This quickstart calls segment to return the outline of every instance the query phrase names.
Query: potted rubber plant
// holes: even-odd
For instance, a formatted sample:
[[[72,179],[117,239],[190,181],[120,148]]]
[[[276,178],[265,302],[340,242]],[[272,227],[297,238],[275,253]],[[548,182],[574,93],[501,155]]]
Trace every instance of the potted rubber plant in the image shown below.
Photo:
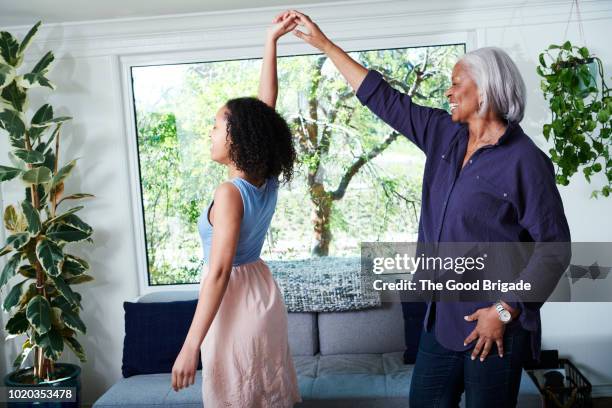
[[[541,86],[545,98],[549,103],[552,114],[552,121],[543,125],[543,134],[547,141],[553,141],[549,152],[557,170],[556,179],[558,184],[568,185],[570,177],[581,169],[587,181],[591,183],[591,176],[601,172],[604,177],[603,185],[592,193],[592,197],[609,196],[612,190],[612,160],[610,153],[612,142],[612,96],[605,82],[602,60],[591,54],[587,47],[577,47],[568,41],[561,45],[551,45],[539,55],[539,64],[536,69],[538,74],[542,77]]]
[[[25,187],[23,201],[5,206],[3,213],[3,221],[7,234],[6,244],[0,248],[0,256],[6,262],[0,274],[1,306],[11,315],[6,324],[7,340],[25,335],[25,340],[13,364],[14,371],[5,376],[4,382],[7,386],[18,387],[51,385],[65,387],[75,387],[80,394],[80,366],[57,362],[67,345],[82,362],[86,361],[84,349],[77,339],[78,333],[86,334],[86,327],[79,315],[82,308],[80,295],[71,286],[94,280],[87,272],[90,267],[85,260],[67,252],[68,244],[84,241],[92,242],[92,228],[76,214],[84,206],[66,207],[77,200],[94,196],[90,194],[64,195],[64,182],[75,167],[76,159],[60,167],[60,131],[63,123],[72,118],[64,116],[55,118],[51,104],[43,104],[32,115],[28,108],[28,92],[35,87],[55,88],[47,76],[55,56],[49,50],[30,70],[20,73],[25,53],[40,25],[38,21],[20,42],[8,32],[0,32],[0,136],[5,134],[10,145],[9,158],[12,165],[0,165],[0,183],[12,183]],[[20,368],[32,350],[34,354],[32,367]],[[12,289],[8,290],[9,281],[13,281]]]

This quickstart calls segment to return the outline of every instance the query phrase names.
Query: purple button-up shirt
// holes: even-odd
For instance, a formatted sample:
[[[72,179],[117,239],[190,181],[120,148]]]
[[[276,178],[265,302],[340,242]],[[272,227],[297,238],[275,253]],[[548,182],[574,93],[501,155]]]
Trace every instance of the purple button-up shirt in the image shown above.
[[[421,106],[412,102],[409,96],[391,87],[378,71],[370,70],[356,93],[358,100],[384,121],[419,147],[426,155],[422,187],[422,203],[418,234],[418,242],[570,242],[570,233],[559,192],[556,186],[553,166],[550,160],[523,131],[517,123],[509,123],[505,132],[496,144],[479,148],[462,169],[469,136],[467,124],[453,122],[449,113],[444,110]],[[466,322],[463,317],[493,303],[473,302],[436,302],[435,307],[435,334],[438,341],[449,350],[462,351],[470,349],[475,343],[464,346],[463,341],[475,328],[476,322]],[[541,345],[541,323],[539,310],[544,302],[523,302],[511,291],[500,297],[512,307],[522,309],[518,321],[509,323],[507,331],[519,324],[530,332],[532,356],[539,361]],[[538,273],[539,267],[546,261],[550,267],[550,255],[539,254],[537,246],[519,277],[536,285],[548,285]],[[567,266],[571,254],[568,250],[554,259],[559,265],[560,276]],[[432,302],[428,302],[424,325],[424,330],[429,330],[428,323]]]

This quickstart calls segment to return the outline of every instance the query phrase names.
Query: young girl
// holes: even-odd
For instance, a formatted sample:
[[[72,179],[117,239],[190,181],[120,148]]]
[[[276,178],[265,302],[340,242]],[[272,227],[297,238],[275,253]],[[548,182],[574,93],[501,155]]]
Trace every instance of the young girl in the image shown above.
[[[288,344],[286,308],[278,287],[260,253],[277,202],[278,177],[282,174],[284,183],[290,180],[296,155],[287,122],[274,110],[277,95],[276,44],[278,38],[297,27],[293,17],[288,17],[268,28],[258,98],[241,98],[229,100],[217,113],[211,135],[211,158],[228,167],[230,180],[218,186],[211,203],[198,221],[206,263],[203,268],[198,304],[188,334],[172,369],[172,386],[175,391],[194,384],[199,351],[202,359],[203,399],[205,408],[241,407],[293,407],[294,403],[301,402],[295,370]]]

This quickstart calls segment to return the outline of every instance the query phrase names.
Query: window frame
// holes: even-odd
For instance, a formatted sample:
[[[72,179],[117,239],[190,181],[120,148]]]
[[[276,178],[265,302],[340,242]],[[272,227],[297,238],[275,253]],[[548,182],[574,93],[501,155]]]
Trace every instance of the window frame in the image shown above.
[[[214,62],[244,59],[262,58],[263,46],[263,35],[261,44],[254,46],[230,46],[222,47],[204,43],[201,49],[170,52],[159,52],[120,56],[119,60],[121,80],[121,92],[123,99],[124,120],[128,158],[129,180],[134,247],[137,269],[139,295],[162,291],[193,291],[199,289],[199,283],[189,284],[169,284],[151,285],[149,275],[143,199],[138,149],[134,93],[131,72],[133,67]],[[390,35],[370,37],[364,35],[360,30],[355,29],[350,32],[343,32],[344,40],[334,42],[349,52],[382,49],[407,48],[442,45],[465,44],[466,53],[476,48],[477,35],[475,31],[458,31],[445,33]],[[286,43],[281,39],[278,46],[278,56],[312,55],[321,53],[306,44],[294,41]]]

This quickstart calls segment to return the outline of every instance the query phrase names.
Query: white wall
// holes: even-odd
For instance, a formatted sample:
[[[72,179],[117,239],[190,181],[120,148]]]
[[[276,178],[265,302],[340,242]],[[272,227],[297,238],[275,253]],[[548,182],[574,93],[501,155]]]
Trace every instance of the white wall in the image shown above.
[[[83,367],[84,403],[90,404],[120,377],[123,335],[123,302],[139,295],[137,254],[142,254],[142,233],[134,216],[133,178],[127,130],[133,123],[125,116],[121,61],[154,55],[156,60],[181,61],[221,54],[228,58],[260,55],[264,27],[278,9],[261,9],[237,12],[57,25],[42,28],[29,59],[37,59],[43,50],[52,49],[59,59],[51,76],[59,88],[49,100],[60,113],[74,116],[74,121],[63,130],[64,147],[62,154],[65,158],[82,157],[67,184],[67,191],[94,193],[98,198],[87,202],[81,214],[94,228],[95,246],[79,245],[79,253],[90,261],[96,281],[82,287],[84,311],[83,318],[88,327],[88,337],[82,340],[89,360]],[[352,5],[333,4],[300,8],[312,16],[331,38],[347,48],[357,49],[366,44],[378,44],[382,47],[392,44],[417,45],[441,38],[464,38],[473,47],[492,45],[503,47],[515,58],[529,89],[528,109],[522,128],[543,147],[541,128],[549,114],[539,88],[539,80],[535,72],[539,52],[552,43],[562,42],[570,7],[570,1],[513,2],[508,0],[478,1],[405,2],[399,1],[356,2]],[[612,327],[609,323],[612,307],[611,303],[547,303],[542,310],[544,348],[556,348],[574,361],[596,386],[595,392],[612,394],[606,386],[612,387]],[[574,241],[612,241],[612,199],[589,200],[592,188],[578,175],[561,192]],[[587,46],[603,59],[608,78],[612,72],[612,48],[608,45],[612,28],[612,1],[585,1],[580,3]],[[10,340],[0,352],[0,375],[8,372],[17,352],[18,341]],[[0,197],[4,206],[22,199],[22,189],[13,184],[3,187]],[[313,51],[290,37],[283,40],[280,54]],[[8,145],[5,138],[0,138],[0,163],[5,164]],[[568,40],[579,41],[576,21],[568,29]],[[41,90],[31,104],[34,108],[48,96]],[[9,31],[23,35],[28,27],[12,27]],[[71,352],[66,352],[63,361],[77,362]],[[0,330],[6,322],[7,314],[3,312]]]

